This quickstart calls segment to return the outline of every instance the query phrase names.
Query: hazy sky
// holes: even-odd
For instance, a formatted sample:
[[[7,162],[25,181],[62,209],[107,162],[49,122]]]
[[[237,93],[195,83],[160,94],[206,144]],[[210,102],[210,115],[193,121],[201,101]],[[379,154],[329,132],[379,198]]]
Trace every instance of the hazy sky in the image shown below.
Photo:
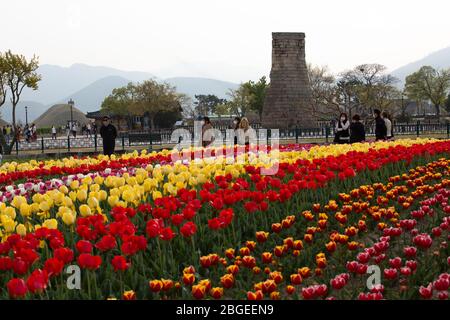
[[[271,54],[271,32],[291,31],[306,32],[306,57],[308,62],[320,65],[328,65],[332,71],[339,72],[361,63],[377,62],[384,64],[391,70],[450,45],[450,2],[446,0],[409,1],[391,0],[316,0],[312,1],[288,0],[221,0],[125,0],[85,0],[75,1],[53,0],[26,1],[21,0],[2,0],[0,26],[0,51],[8,49],[30,56],[35,53],[39,56],[41,63],[69,66],[74,63],[109,66],[127,70],[147,71],[161,77],[176,76],[203,76],[238,82],[269,74]]]

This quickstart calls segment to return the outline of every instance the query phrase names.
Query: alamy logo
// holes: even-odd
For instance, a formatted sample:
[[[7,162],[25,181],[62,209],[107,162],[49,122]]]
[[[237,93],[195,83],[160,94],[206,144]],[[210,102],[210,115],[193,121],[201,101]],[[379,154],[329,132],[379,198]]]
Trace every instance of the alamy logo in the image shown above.
[[[196,121],[194,125],[194,131],[192,135],[189,130],[181,128],[173,131],[171,137],[171,141],[178,143],[173,147],[172,160],[175,163],[179,162],[187,164],[199,160],[204,160],[212,163],[245,164],[247,160],[249,164],[258,163],[262,164],[260,173],[263,175],[274,175],[278,172],[279,166],[279,129],[272,129],[269,134],[268,129],[260,129],[256,130],[250,127],[246,130],[240,129],[229,129],[225,131],[225,138],[220,130],[214,128],[203,130],[201,122]],[[208,146],[201,152],[191,152],[191,147],[201,147]]]
[[[66,285],[69,290],[80,290],[81,288],[81,271],[79,266],[77,265],[69,265],[66,270],[66,274],[70,275],[69,276],[66,281]]]

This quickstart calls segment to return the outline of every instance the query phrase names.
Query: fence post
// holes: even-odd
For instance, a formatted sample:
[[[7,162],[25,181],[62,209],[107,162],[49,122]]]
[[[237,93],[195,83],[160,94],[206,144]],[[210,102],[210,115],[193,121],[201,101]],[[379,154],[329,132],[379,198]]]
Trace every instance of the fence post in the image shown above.
[[[271,129],[267,129],[266,144],[268,147],[269,143],[269,137],[271,134]]]
[[[43,154],[44,152],[44,137],[41,137],[41,148]]]
[[[70,142],[70,133],[67,138],[68,142],[68,151],[69,153],[71,149]]]
[[[325,128],[325,135],[326,143],[330,142],[329,141],[330,127],[327,125]]]
[[[153,150],[153,142],[152,135],[152,131],[150,130],[149,136],[150,146],[150,150]]]
[[[94,136],[94,144],[95,152],[97,152],[97,133],[95,133]]]
[[[296,143],[298,144],[299,140],[299,129],[296,125],[295,132]]]
[[[450,122],[447,121],[446,125],[447,129],[447,138],[450,138]]]
[[[123,152],[125,149],[125,137],[126,136],[122,135],[122,148]]]
[[[16,148],[16,155],[20,154],[19,153],[19,147],[18,143],[19,143],[17,139],[15,144]]]
[[[418,138],[420,134],[420,121],[417,121],[416,126],[416,132]]]

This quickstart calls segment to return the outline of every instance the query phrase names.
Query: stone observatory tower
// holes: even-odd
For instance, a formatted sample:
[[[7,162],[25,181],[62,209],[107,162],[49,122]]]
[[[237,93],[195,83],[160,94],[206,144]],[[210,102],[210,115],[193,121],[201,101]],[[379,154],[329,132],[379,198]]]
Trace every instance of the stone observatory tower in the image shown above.
[[[302,127],[316,127],[313,117],[312,112],[311,94],[307,69],[305,58],[305,33],[272,33],[272,66],[270,76],[270,85],[267,92],[264,103],[262,117],[262,126],[268,129]]]

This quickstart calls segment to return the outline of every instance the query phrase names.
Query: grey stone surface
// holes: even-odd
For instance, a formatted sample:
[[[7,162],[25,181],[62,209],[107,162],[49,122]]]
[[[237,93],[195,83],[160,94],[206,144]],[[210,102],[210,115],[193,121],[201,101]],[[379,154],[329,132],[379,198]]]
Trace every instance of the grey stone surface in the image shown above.
[[[281,128],[304,127],[311,128],[316,126],[312,114],[312,110],[311,95],[305,57],[305,33],[272,33],[272,66],[270,76],[270,86],[266,95],[263,109],[262,124],[264,128]]]

